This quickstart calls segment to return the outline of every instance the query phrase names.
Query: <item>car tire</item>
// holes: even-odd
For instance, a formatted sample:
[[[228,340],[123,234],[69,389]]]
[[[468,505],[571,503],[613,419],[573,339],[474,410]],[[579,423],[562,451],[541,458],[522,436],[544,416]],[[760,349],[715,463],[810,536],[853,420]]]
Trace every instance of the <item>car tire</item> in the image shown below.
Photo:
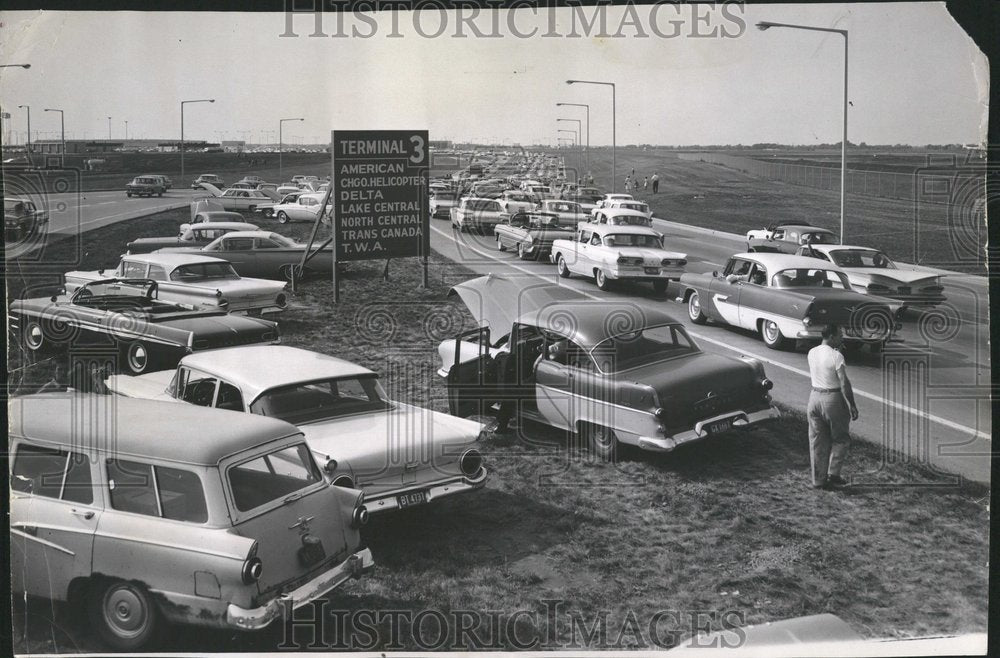
[[[112,648],[123,651],[133,651],[151,643],[156,637],[162,624],[160,612],[146,590],[139,585],[117,579],[100,581],[92,589],[89,611],[93,627],[101,639]]]
[[[25,322],[21,332],[22,343],[26,349],[33,352],[40,353],[46,351],[50,346],[49,341],[45,336],[41,323],[36,320],[29,320]]]
[[[562,278],[568,278],[572,275],[568,267],[562,254],[559,254],[557,258],[557,269],[558,275]]]
[[[131,198],[132,197],[132,193],[128,192],[126,194],[127,198]]]
[[[141,341],[132,341],[125,344],[121,349],[121,354],[122,370],[131,375],[140,375],[149,372],[154,369],[154,356],[152,351],[149,346]]]
[[[661,295],[665,294],[667,290],[668,285],[668,281],[664,280],[657,280],[652,283],[653,290],[656,294]]]
[[[248,207],[248,212],[252,213],[256,211],[256,206],[254,205],[252,205]]]
[[[283,211],[279,211],[276,216],[278,223],[283,224],[287,224],[289,220],[287,214]]]
[[[501,238],[498,234],[496,238],[496,239],[498,251],[503,252],[505,252],[507,248],[506,247],[503,243]]]
[[[164,193],[162,192],[158,192],[157,195],[158,197],[162,197]]]
[[[703,325],[707,323],[708,319],[704,313],[701,306],[699,293],[693,290],[688,298],[688,313],[689,317],[694,324]]]
[[[302,282],[304,273],[300,265],[290,264],[285,264],[280,267],[279,272],[283,280],[290,282],[294,280],[297,282]]]
[[[587,445],[593,455],[599,459],[606,462],[616,462],[619,450],[619,443],[614,431],[609,428],[602,426],[589,424],[584,426],[585,437]]]
[[[760,334],[763,341],[770,349],[781,350],[786,346],[787,340],[781,333],[776,323],[770,320],[762,320],[760,328]]]
[[[274,213],[273,209],[264,209],[262,212],[265,218],[270,218],[274,217]]]
[[[610,286],[610,282],[603,270],[597,267],[594,272],[595,283],[599,290],[605,291],[609,290]]]

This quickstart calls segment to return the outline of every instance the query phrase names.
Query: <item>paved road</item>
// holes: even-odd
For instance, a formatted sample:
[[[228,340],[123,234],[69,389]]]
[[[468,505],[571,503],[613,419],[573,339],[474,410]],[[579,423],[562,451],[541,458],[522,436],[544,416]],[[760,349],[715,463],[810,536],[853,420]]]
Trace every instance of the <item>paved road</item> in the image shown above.
[[[162,197],[138,198],[126,198],[124,191],[99,191],[76,193],[52,193],[47,196],[46,204],[50,211],[49,232],[54,234],[71,235],[102,227],[116,222],[187,205],[195,194],[194,190],[180,189],[171,189]]]
[[[979,482],[989,482],[990,473],[989,338],[986,285],[972,277],[946,277],[947,316],[910,311],[904,320],[903,345],[878,356],[863,354],[850,355],[848,363],[862,418],[851,427],[858,436],[902,453],[908,459],[928,463]],[[673,301],[678,289],[672,285],[666,300],[655,295],[648,286],[624,285],[611,292],[600,292],[590,279],[559,279],[551,263],[520,261],[509,252],[499,253],[492,237],[453,232],[446,221],[432,220],[431,246],[434,250],[479,272],[522,277],[570,286],[597,300],[608,297],[624,298],[643,306],[664,307],[687,326],[691,334],[708,351],[754,356],[764,361],[770,377],[775,380],[774,399],[794,409],[805,409],[810,388],[805,350],[779,352],[768,349],[755,334],[722,326],[696,326],[689,322],[684,306]],[[656,220],[657,228],[669,236],[669,247],[689,253],[688,271],[703,272],[719,269],[729,255],[743,249],[741,239],[712,234]],[[900,454],[888,453],[886,459],[900,460]]]

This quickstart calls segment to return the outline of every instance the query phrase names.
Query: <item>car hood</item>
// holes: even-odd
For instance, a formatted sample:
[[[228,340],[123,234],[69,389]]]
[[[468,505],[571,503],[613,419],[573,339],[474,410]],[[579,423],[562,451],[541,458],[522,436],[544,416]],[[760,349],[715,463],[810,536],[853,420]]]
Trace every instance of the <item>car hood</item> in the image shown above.
[[[221,197],[223,192],[219,188],[214,185],[210,183],[204,182],[199,183],[199,186],[206,190],[216,197]]]
[[[449,294],[458,296],[468,309],[479,326],[490,328],[494,338],[502,336],[510,332],[515,320],[523,314],[537,310],[554,303],[569,301],[583,301],[587,299],[582,294],[571,289],[551,284],[544,284],[525,286],[523,279],[515,280],[491,274],[466,281],[453,287]]]

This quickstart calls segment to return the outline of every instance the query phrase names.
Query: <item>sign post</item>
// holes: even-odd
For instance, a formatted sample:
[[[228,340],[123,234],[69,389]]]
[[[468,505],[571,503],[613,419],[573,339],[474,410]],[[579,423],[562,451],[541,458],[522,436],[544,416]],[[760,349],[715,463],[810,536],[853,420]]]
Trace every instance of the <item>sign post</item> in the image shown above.
[[[333,247],[334,253],[333,273],[334,301],[339,302],[338,262],[416,257],[422,259],[424,288],[428,285],[429,231],[428,180],[429,161],[427,131],[348,131],[334,130],[332,136]]]

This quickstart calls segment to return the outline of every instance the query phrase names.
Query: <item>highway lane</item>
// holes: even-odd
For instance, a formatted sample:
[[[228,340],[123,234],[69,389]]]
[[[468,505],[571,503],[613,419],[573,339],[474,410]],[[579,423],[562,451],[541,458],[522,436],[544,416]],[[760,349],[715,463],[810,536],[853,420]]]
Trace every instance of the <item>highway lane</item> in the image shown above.
[[[187,206],[196,193],[193,189],[170,189],[161,197],[127,198],[124,191],[104,191],[53,193],[46,195],[43,206],[49,208],[50,216],[48,233],[59,235],[73,235],[109,225],[116,222],[175,208]]]
[[[849,371],[855,386],[861,417],[851,428],[858,436],[887,448],[886,460],[910,459],[981,482],[990,482],[990,443],[989,369],[985,299],[977,312],[978,292],[974,283],[950,282],[948,288],[960,315],[958,323],[947,322],[935,331],[919,330],[921,313],[908,313],[903,330],[904,343],[880,356],[864,353],[848,355]],[[549,262],[520,261],[512,253],[499,253],[492,237],[455,232],[446,221],[432,220],[431,245],[435,251],[480,273],[493,273],[568,286],[598,301],[605,298],[625,299],[642,306],[664,308],[683,323],[706,351],[754,356],[764,361],[770,377],[775,381],[774,399],[794,409],[805,410],[810,388],[805,350],[777,351],[768,349],[755,334],[722,326],[697,326],[690,323],[684,306],[673,301],[678,289],[672,285],[666,300],[655,295],[649,286],[625,284],[610,292],[600,292],[590,279],[560,279]],[[660,227],[671,238],[669,244],[689,253],[690,271],[712,271],[738,249],[722,238],[679,229],[661,222]],[[877,480],[877,474],[860,475],[860,481]]]

